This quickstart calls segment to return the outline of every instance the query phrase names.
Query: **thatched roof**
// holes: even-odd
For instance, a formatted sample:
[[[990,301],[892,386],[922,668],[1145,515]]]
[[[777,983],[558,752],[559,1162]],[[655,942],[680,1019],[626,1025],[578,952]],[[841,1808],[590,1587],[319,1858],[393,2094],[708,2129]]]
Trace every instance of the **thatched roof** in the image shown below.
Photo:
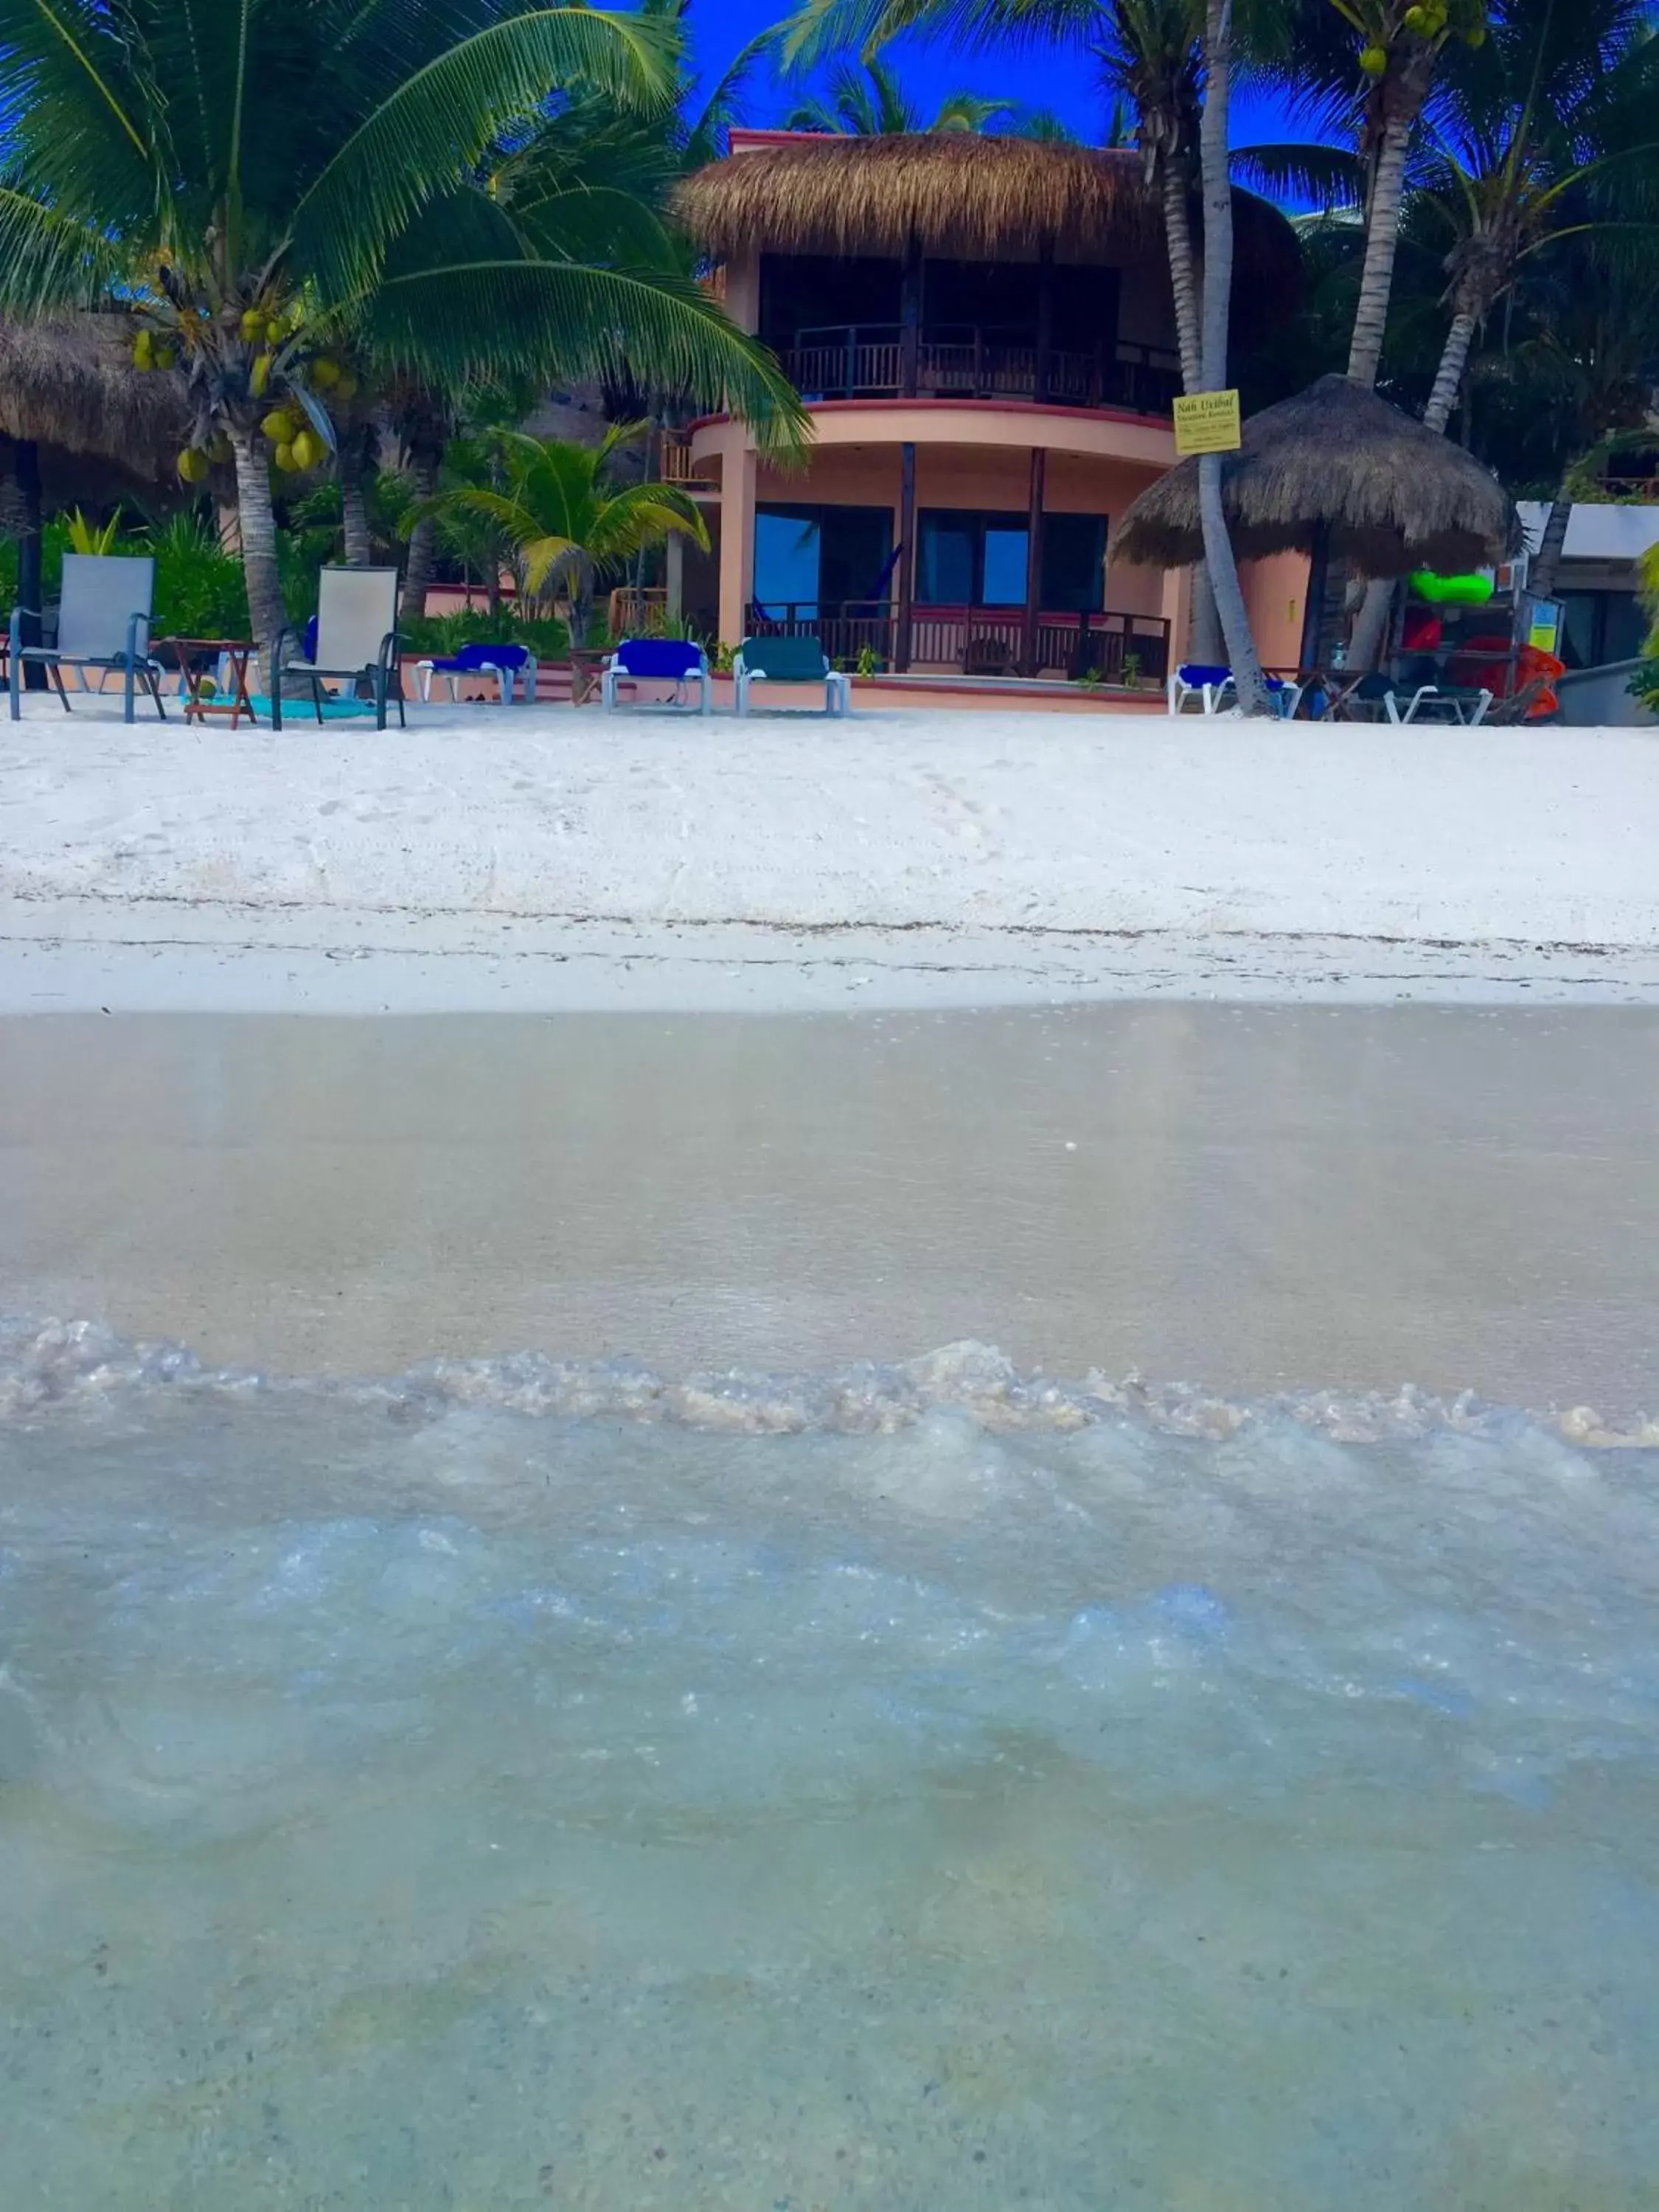
[[[966,259],[1046,249],[1061,261],[1109,264],[1164,256],[1162,211],[1135,152],[963,131],[877,135],[784,134],[706,167],[679,185],[675,205],[688,230],[718,259],[749,249],[871,256],[902,254],[913,237],[926,252]],[[1255,275],[1298,283],[1300,264],[1294,233],[1277,209],[1241,191],[1236,193],[1238,260]]]
[[[189,422],[181,378],[157,372],[139,372],[129,362],[131,324],[119,313],[79,313],[31,323],[0,323],[0,434],[112,462],[131,475],[155,480],[172,477],[178,451],[187,439]]]
[[[1462,447],[1341,375],[1332,374],[1245,422],[1241,451],[1223,456],[1223,499],[1236,553],[1246,558],[1310,547],[1319,524],[1329,525],[1331,550],[1363,576],[1389,576],[1421,566],[1454,574],[1505,557],[1519,545],[1519,520],[1513,502],[1495,479]],[[1197,459],[1189,458],[1156,481],[1126,508],[1113,541],[1113,560],[1168,568],[1191,565],[1202,556]]]

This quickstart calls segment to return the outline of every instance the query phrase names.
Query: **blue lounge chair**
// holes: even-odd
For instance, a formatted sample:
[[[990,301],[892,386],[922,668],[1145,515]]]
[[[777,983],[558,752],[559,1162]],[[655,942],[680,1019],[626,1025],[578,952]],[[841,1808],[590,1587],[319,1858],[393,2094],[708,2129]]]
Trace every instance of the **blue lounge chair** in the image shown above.
[[[1188,663],[1180,665],[1170,674],[1167,682],[1168,712],[1172,715],[1181,714],[1188,697],[1198,696],[1202,714],[1209,716],[1229,711],[1238,704],[1233,672],[1226,665]],[[1270,675],[1264,678],[1274,714],[1280,719],[1293,719],[1304,687],[1298,683]]]
[[[606,711],[614,711],[618,703],[618,687],[623,682],[672,684],[673,697],[664,704],[664,711],[709,713],[711,706],[710,678],[707,657],[702,648],[693,641],[665,639],[631,639],[623,641],[606,661],[602,674],[602,700]],[[689,690],[694,678],[698,686],[698,702],[694,708]]]
[[[419,660],[417,666],[422,702],[429,702],[434,676],[447,681],[451,702],[459,702],[459,684],[464,678],[494,678],[503,706],[512,703],[517,681],[522,678],[526,702],[534,703],[539,677],[538,662],[526,646],[507,643],[477,642],[461,645],[453,656]]]

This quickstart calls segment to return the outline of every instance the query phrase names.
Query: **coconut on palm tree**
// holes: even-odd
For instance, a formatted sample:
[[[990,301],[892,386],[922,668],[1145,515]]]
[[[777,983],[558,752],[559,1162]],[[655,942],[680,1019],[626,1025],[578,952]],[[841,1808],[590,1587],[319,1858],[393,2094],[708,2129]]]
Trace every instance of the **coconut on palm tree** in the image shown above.
[[[580,244],[535,234],[492,199],[486,180],[490,150],[544,110],[551,87],[590,87],[621,104],[659,100],[672,76],[668,43],[652,21],[571,6],[526,8],[510,0],[404,0],[396,9],[363,8],[360,0],[0,0],[0,91],[9,118],[9,150],[0,198],[0,312],[25,316],[112,299],[131,317],[134,362],[186,380],[192,425],[179,471],[197,482],[215,454],[234,459],[252,620],[263,645],[283,622],[270,470],[273,460],[313,464],[336,437],[329,393],[349,392],[353,355],[457,387],[482,376],[599,373],[625,343],[629,357],[750,417],[770,439],[799,439],[805,418],[775,362],[689,279],[622,256],[585,260]]]
[[[513,572],[521,608],[550,615],[556,600],[565,605],[572,646],[582,647],[592,623],[595,586],[639,552],[678,533],[707,550],[708,531],[695,501],[678,488],[653,482],[619,483],[612,465],[618,449],[645,434],[645,423],[614,424],[596,447],[499,430],[487,441],[487,465],[495,482],[452,485],[410,515],[410,527],[427,512],[440,524],[468,532],[487,548],[496,547]]]

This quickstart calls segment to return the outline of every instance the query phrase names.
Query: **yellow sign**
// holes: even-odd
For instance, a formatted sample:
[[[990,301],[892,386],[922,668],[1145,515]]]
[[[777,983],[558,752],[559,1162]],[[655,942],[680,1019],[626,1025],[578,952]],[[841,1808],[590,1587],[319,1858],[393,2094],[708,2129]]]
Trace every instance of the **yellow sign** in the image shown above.
[[[1181,456],[1238,450],[1242,442],[1239,391],[1232,389],[1176,398],[1174,402],[1175,447]]]

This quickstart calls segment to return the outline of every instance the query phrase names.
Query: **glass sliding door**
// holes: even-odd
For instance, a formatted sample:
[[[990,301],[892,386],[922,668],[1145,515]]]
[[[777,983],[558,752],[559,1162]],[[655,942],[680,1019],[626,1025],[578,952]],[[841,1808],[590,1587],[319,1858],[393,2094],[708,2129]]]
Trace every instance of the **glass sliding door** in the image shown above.
[[[1026,593],[1029,533],[1025,517],[1015,514],[926,508],[918,516],[918,554],[915,596],[919,605],[1023,606]]]

